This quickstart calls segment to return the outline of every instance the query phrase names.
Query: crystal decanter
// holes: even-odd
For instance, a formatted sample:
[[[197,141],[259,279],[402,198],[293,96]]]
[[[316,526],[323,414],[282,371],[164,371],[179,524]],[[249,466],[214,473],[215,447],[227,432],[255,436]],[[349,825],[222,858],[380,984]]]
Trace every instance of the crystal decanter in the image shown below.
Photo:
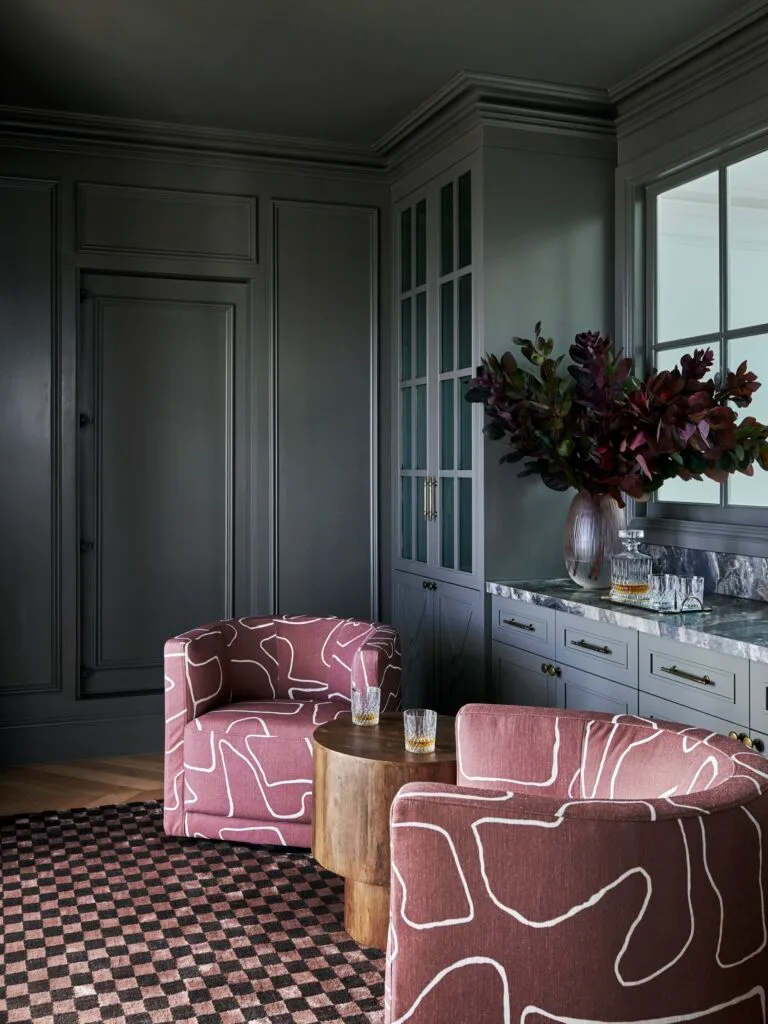
[[[621,529],[618,535],[624,545],[624,550],[611,557],[611,582],[610,599],[618,602],[643,605],[647,604],[650,590],[649,577],[652,571],[652,557],[639,552],[639,545],[644,536],[644,530],[628,529]]]

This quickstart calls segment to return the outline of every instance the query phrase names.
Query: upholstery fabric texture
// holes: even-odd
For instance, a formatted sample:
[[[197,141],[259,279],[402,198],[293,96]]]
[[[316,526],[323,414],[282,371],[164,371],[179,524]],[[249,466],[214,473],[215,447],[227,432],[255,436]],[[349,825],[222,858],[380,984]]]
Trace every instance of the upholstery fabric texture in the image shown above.
[[[400,652],[398,635],[391,627],[378,623],[333,618],[287,617],[227,620],[198,628],[169,640],[165,646],[165,829],[168,834],[294,846],[310,846],[312,811],[312,734],[317,726],[350,712],[352,688],[378,684],[382,689],[382,711],[400,707]]]
[[[432,1024],[436,1021],[470,1021],[474,1024],[571,1024],[637,1022],[648,1024],[701,1021],[705,1024],[766,1024],[768,977],[768,760],[723,736],[677,724],[639,718],[537,708],[466,705],[457,716],[458,785],[408,784],[399,791],[391,811],[392,890],[385,1002],[387,1024]]]

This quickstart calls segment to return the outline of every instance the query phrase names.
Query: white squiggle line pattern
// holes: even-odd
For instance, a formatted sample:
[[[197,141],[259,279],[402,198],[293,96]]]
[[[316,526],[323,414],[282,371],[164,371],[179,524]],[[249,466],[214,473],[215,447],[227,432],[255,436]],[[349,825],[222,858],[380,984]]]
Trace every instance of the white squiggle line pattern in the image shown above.
[[[432,831],[443,836],[448,843],[455,867],[467,901],[468,911],[465,916],[458,918],[451,918],[427,922],[417,923],[407,916],[406,910],[407,896],[407,888],[401,873],[393,860],[391,867],[400,882],[403,894],[400,911],[402,920],[412,928],[422,930],[456,925],[471,922],[474,918],[474,907],[466,877],[461,867],[455,845],[452,838],[445,828],[431,823],[409,821],[407,822],[393,822],[392,829],[420,829]]]
[[[412,1017],[425,997],[449,974],[456,970],[469,966],[488,965],[493,967],[501,978],[503,986],[501,1011],[503,1024],[510,1024],[510,1010],[509,983],[505,969],[498,961],[490,957],[478,956],[471,956],[457,961],[441,970],[421,992],[409,1010],[391,1024],[403,1024]]]
[[[471,781],[490,782],[496,782],[520,786],[526,786],[547,788],[553,785],[559,775],[558,760],[560,745],[559,718],[554,717],[554,743],[552,757],[552,768],[551,775],[546,780],[540,781],[521,779],[515,779],[503,776],[495,776],[473,775],[468,772],[465,766],[460,739],[461,724],[463,720],[459,715],[456,728],[457,738],[457,749],[458,771],[460,776]]]
[[[697,1021],[757,997],[760,1001],[764,1023],[766,1019],[766,998],[765,989],[761,986],[756,986],[746,993],[735,998],[704,1010],[686,1014],[676,1014],[671,1016],[648,1018],[638,1021],[636,1017],[631,1020],[617,1021],[599,1021],[592,1018],[580,1018],[555,1014],[536,1006],[529,1006],[525,1008],[520,1018],[520,1024],[524,1024],[530,1015],[538,1015],[558,1024],[685,1024],[689,1021]]]
[[[765,949],[768,942],[768,926],[766,922],[766,901],[763,880],[763,852],[762,831],[759,823],[745,806],[740,809],[750,820],[756,828],[758,839],[759,862],[757,884],[760,895],[761,917],[763,933],[762,943],[752,952],[746,955],[737,961],[725,962],[722,957],[722,948],[725,926],[725,907],[722,895],[713,877],[709,863],[707,852],[707,842],[705,824],[704,820],[699,821],[702,839],[703,861],[707,877],[718,901],[720,914],[720,927],[716,955],[716,961],[721,968],[726,969],[739,966],[758,955]]]

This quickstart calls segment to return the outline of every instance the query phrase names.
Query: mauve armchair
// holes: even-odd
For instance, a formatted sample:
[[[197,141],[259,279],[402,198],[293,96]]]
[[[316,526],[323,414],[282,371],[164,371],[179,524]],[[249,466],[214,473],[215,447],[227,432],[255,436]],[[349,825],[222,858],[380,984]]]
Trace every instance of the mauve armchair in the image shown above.
[[[350,712],[351,689],[369,684],[382,688],[382,710],[396,710],[400,703],[400,652],[398,635],[389,625],[346,619],[287,616],[220,621],[173,638],[165,644],[165,794],[164,827],[167,834],[308,847],[311,839],[313,765],[311,735],[317,726]]]
[[[466,705],[457,716],[458,785],[408,784],[399,791],[391,812],[392,888],[385,1003],[387,1024],[585,1024],[701,1022],[705,1024],[766,1024],[768,977],[768,761],[737,742],[701,730],[633,717],[519,707]]]

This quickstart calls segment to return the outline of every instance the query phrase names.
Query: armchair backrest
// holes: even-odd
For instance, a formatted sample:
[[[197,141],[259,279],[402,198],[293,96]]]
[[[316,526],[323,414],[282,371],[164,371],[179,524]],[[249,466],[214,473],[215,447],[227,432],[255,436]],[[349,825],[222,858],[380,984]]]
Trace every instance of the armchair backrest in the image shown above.
[[[381,648],[389,643],[383,671],[399,671],[399,651],[396,632],[380,624],[334,617],[284,616],[275,618],[244,618],[227,624],[233,635],[228,639],[229,673],[232,701],[269,699],[324,700],[335,698],[349,700],[354,678],[358,686],[367,681],[381,685]],[[399,679],[391,688],[399,691]]]
[[[699,731],[667,723],[643,719],[634,716],[497,705],[466,705],[457,716],[458,785],[547,795],[569,800],[641,800],[700,792],[722,784],[733,775],[734,767],[729,753],[701,740]]]

